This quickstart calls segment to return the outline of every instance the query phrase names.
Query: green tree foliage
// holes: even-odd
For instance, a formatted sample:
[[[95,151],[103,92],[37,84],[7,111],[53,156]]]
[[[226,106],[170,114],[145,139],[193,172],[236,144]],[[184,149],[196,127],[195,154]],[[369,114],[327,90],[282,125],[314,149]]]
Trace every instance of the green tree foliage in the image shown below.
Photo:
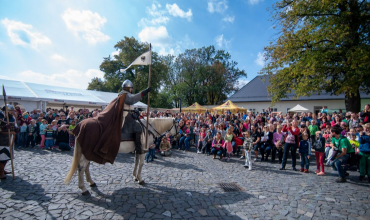
[[[155,52],[152,53],[151,80],[151,84],[152,90],[150,98],[152,107],[170,108],[175,107],[179,107],[180,99],[182,99],[184,105],[189,105],[195,102],[202,104],[219,104],[225,100],[230,94],[238,90],[237,86],[239,77],[246,76],[246,73],[236,67],[237,63],[231,60],[231,55],[222,50],[217,50],[212,46],[195,49],[187,50],[176,57],[172,55],[160,56]],[[120,50],[120,53],[113,58],[109,56],[104,59],[100,66],[100,70],[104,72],[104,80],[95,78],[88,84],[88,89],[113,92],[120,92],[123,80],[128,79],[134,83],[134,92],[138,92],[144,89],[148,86],[148,78],[149,66],[134,66],[123,73],[119,71],[127,66],[144,52],[148,51],[149,47],[148,43],[142,43],[133,38],[126,37],[114,46],[116,50]],[[147,99],[142,101],[147,104]]]
[[[270,85],[268,89],[274,103],[293,91],[297,97],[308,96],[325,91],[335,95],[345,93],[345,104],[348,111],[360,112],[360,90],[370,92],[369,86],[370,56],[369,28],[370,22],[370,4],[368,0],[283,0],[273,5],[273,18],[281,29],[281,34],[278,38],[265,48],[265,56],[267,63],[260,73],[270,75]]]
[[[169,55],[164,59],[168,69],[168,77],[166,77],[166,88],[171,91],[171,96],[175,102],[175,106],[179,108],[179,99],[182,99],[185,104],[190,105],[195,102],[197,102],[202,105],[206,104],[209,105],[220,104],[231,94],[239,89],[237,86],[239,78],[243,76],[246,77],[244,70],[239,70],[237,67],[237,62],[231,60],[230,54],[222,50],[217,50],[212,46],[195,49],[185,50],[185,52],[180,54],[176,57]]]

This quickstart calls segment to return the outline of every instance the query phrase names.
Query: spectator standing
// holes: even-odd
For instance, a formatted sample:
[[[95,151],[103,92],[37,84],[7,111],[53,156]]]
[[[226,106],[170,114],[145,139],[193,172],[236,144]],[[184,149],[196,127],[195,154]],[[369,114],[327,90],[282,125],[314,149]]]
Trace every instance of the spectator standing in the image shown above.
[[[322,176],[325,175],[324,166],[325,148],[325,139],[320,131],[317,131],[315,135],[316,135],[316,138],[314,142],[313,143],[313,147],[315,150],[315,154],[317,169],[315,172],[318,176]]]
[[[28,132],[28,128],[26,122],[22,122],[21,126],[20,127],[20,131],[18,135],[18,147],[20,150],[22,146],[23,147],[26,148],[27,146]]]
[[[69,145],[72,149],[75,145],[75,137],[72,131],[73,131],[73,130],[76,126],[76,122],[73,120],[71,120],[71,126],[70,124],[68,128],[69,132]]]
[[[300,131],[298,127],[297,126],[298,122],[295,120],[293,120],[292,125],[288,124],[283,127],[283,132],[286,132],[287,134],[284,141],[285,141],[283,159],[282,166],[279,170],[285,170],[285,166],[288,158],[289,151],[291,151],[292,161],[292,167],[295,172],[296,170],[296,151],[298,146],[299,148],[299,137]]]
[[[53,125],[49,124],[48,123],[47,128],[45,132],[45,144],[46,150],[51,150],[54,144],[53,141],[54,132],[52,128],[52,126]]]
[[[32,148],[35,147],[37,133],[37,129],[36,122],[33,118],[28,126],[28,135],[27,146],[31,145]]]
[[[308,126],[310,137],[312,144],[315,141],[316,137],[316,132],[320,130],[319,129],[316,123],[317,123],[316,120],[311,120],[311,125]]]
[[[299,148],[299,152],[301,156],[301,167],[300,172],[309,173],[309,165],[310,161],[309,161],[311,153],[311,146],[309,141],[308,140],[308,136],[310,136],[306,133],[303,133],[302,136],[303,140],[300,141]]]
[[[273,133],[273,144],[274,144],[272,152],[272,162],[276,161],[275,160],[276,154],[277,151],[279,155],[279,164],[283,163],[282,162],[283,152],[283,146],[284,134],[282,131],[282,127],[281,125],[277,125],[277,131]]]
[[[47,121],[44,119],[41,120],[40,129],[40,133],[41,139],[40,146],[41,148],[45,148],[45,134],[47,127]]]
[[[250,135],[250,133],[251,132],[247,131],[243,133],[244,137],[244,141],[243,145],[245,157],[245,163],[244,167],[249,168],[249,170],[252,170],[252,168],[251,151],[253,147],[253,140]]]
[[[364,124],[369,123],[370,123],[370,108],[369,104],[366,104],[363,111],[360,114],[361,119]]]
[[[361,157],[359,166],[360,168],[360,175],[359,180],[364,180],[366,173],[368,177],[368,181],[370,182],[370,135],[370,123],[367,123],[365,126],[365,131],[361,133],[360,132],[360,136],[359,140],[360,144],[358,150],[359,154]],[[366,172],[367,169],[367,174]]]

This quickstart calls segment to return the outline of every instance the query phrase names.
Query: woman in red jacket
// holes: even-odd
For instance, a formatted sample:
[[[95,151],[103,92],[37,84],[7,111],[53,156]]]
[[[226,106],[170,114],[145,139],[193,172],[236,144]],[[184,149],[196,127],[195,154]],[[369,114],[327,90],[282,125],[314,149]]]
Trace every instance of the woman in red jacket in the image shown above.
[[[288,123],[288,126],[284,124],[283,131],[283,132],[287,132],[286,133],[284,140],[285,144],[284,146],[284,150],[282,166],[279,170],[285,170],[285,166],[287,161],[288,154],[290,148],[292,160],[292,167],[295,172],[296,170],[296,151],[299,144],[299,138],[300,130],[298,127],[298,122],[295,120],[293,120],[292,124]]]

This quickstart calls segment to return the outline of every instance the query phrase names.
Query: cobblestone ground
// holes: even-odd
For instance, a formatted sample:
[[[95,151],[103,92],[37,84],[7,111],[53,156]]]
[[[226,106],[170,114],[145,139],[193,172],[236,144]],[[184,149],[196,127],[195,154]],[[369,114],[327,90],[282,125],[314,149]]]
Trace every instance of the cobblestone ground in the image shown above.
[[[362,182],[358,181],[359,172],[350,172],[349,182],[339,184],[334,182],[338,175],[326,166],[326,176],[320,177],[313,174],[315,167],[311,160],[311,172],[307,174],[292,171],[288,164],[286,171],[280,171],[278,163],[262,162],[254,162],[254,170],[249,171],[243,167],[243,161],[233,157],[229,162],[214,160],[209,156],[175,150],[173,156],[164,158],[160,156],[153,162],[144,165],[143,174],[146,184],[141,186],[133,182],[131,174],[134,165],[133,154],[119,154],[114,164],[99,165],[92,162],[90,168],[92,177],[99,187],[90,190],[92,196],[82,196],[77,186],[77,177],[73,178],[71,185],[66,186],[62,183],[69,168],[72,157],[72,152],[47,151],[35,148],[15,152],[15,158],[16,179],[11,181],[11,175],[0,183],[0,218],[5,219],[370,219],[370,184],[366,181]],[[245,190],[238,192],[225,192],[218,186],[220,182],[235,182]],[[10,162],[6,168],[10,171]]]

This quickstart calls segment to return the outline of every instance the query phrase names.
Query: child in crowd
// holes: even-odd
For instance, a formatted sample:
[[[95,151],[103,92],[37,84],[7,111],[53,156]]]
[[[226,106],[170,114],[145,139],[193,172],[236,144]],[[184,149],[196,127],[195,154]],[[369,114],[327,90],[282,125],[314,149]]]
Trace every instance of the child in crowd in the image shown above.
[[[73,131],[73,130],[76,126],[76,122],[73,120],[71,120],[71,125],[69,125],[69,145],[72,149],[75,145],[75,136],[72,131]]]
[[[170,156],[172,154],[170,142],[170,138],[171,134],[170,133],[166,133],[166,135],[162,140],[160,146],[161,155],[164,156]]]
[[[198,143],[199,135],[200,130],[198,125],[199,124],[195,123],[193,131],[194,133],[195,143]]]
[[[158,149],[162,141],[163,136],[159,136],[161,137],[155,137],[154,142],[151,146],[150,144],[149,150],[146,155],[145,159],[148,164],[149,160],[150,162],[154,161],[155,155],[155,151],[157,147]]]
[[[198,154],[201,153],[202,146],[204,141],[204,139],[206,135],[205,129],[203,126],[200,130],[198,144],[198,152],[197,152]]]
[[[301,167],[300,172],[308,173],[309,171],[309,160],[311,153],[311,146],[309,141],[308,140],[308,135],[307,133],[303,133],[302,136],[303,140],[300,141],[299,146],[299,152],[301,156]]]
[[[355,131],[351,131],[353,132],[348,132],[349,137],[350,139],[349,141],[351,145],[355,152],[354,159],[354,164],[355,162],[354,166],[355,164],[358,170],[359,169],[359,165],[361,158],[360,154],[359,156],[359,151],[358,149],[360,144],[358,140],[357,142],[357,136]]]
[[[52,129],[54,133],[53,138],[53,147],[51,148],[55,149],[57,147],[56,144],[56,138],[58,134],[58,126],[57,122],[58,122],[57,120],[53,120],[51,124],[52,125]]]
[[[231,129],[229,127],[227,130],[227,135],[226,133],[225,138],[224,149],[225,147],[227,154],[228,152],[228,160],[229,162],[230,158],[233,148],[232,147],[231,141],[232,143],[233,138],[233,134]]]
[[[315,135],[316,135],[315,141],[313,143],[313,148],[315,149],[315,153],[317,169],[315,172],[318,176],[322,176],[325,175],[324,170],[324,166],[325,148],[325,139],[322,135],[320,131],[316,131]]]
[[[329,153],[331,149],[331,145],[330,145],[332,141],[332,136],[331,132],[326,129],[324,132],[323,138],[324,136],[325,140],[325,158],[328,160]]]
[[[30,124],[28,126],[28,138],[27,145],[31,145],[32,148],[35,147],[36,138],[37,134],[37,129],[36,122],[33,118],[30,122]]]
[[[50,123],[47,127],[47,128],[45,132],[45,144],[46,150],[50,150],[52,149],[54,142],[53,144],[54,140],[53,141],[54,137],[54,132],[52,128],[52,126]]]
[[[201,150],[202,153],[206,153],[207,155],[207,157],[210,153],[210,147],[212,143],[213,138],[212,135],[212,131],[210,130],[208,130],[205,138],[204,139],[202,144],[203,146]]]
[[[243,149],[244,147],[245,157],[246,159],[244,167],[249,168],[249,170],[252,170],[251,150],[253,147],[253,140],[250,136],[250,132],[248,131],[247,131],[243,133],[244,138]]]
[[[20,133],[18,135],[18,148],[20,149],[22,147],[26,148],[27,147],[26,145],[27,141],[28,129],[26,122],[22,122],[22,123],[20,127]]]
[[[319,129],[317,125],[316,124],[316,120],[311,120],[311,125],[308,126],[309,132],[310,130],[310,136],[311,134],[310,138],[312,143],[316,140],[316,132],[320,130]]]
[[[41,148],[45,148],[45,134],[48,124],[47,126],[47,121],[44,119],[42,119],[41,122],[43,124],[40,124],[40,131],[41,141],[40,146]]]
[[[370,123],[366,123],[364,127],[365,131],[360,133],[360,135],[359,139],[360,145],[357,151],[361,157],[359,164],[360,175],[359,179],[360,181],[364,180],[366,174],[368,177],[368,181],[370,182],[370,134]]]

